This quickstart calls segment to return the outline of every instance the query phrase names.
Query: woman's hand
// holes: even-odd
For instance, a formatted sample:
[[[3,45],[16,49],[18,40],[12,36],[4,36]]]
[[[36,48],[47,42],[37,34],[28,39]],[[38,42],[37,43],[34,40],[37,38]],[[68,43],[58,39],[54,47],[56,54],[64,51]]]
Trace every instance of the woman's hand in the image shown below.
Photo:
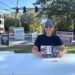
[[[42,58],[42,53],[41,52],[37,52],[36,54],[35,52],[36,56],[37,56],[41,58]]]
[[[64,45],[60,46],[60,47],[62,51],[60,52],[58,52],[60,53],[56,56],[61,57],[66,53],[66,49]]]
[[[63,52],[59,52],[59,54],[57,56],[61,58],[64,54]]]
[[[42,58],[42,53],[40,52],[38,52],[38,47],[37,46],[33,46],[32,52],[37,56],[41,58]]]

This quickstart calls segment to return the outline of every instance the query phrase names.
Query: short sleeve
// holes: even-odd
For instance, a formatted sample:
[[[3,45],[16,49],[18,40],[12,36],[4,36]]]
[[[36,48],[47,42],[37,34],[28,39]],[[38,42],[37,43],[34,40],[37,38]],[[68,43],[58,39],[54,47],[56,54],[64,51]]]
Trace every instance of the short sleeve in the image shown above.
[[[61,46],[62,44],[63,46],[63,43],[60,37],[58,35],[57,37],[57,45]]]
[[[40,36],[38,36],[35,41],[34,45],[38,47],[40,46],[40,41],[41,43]]]

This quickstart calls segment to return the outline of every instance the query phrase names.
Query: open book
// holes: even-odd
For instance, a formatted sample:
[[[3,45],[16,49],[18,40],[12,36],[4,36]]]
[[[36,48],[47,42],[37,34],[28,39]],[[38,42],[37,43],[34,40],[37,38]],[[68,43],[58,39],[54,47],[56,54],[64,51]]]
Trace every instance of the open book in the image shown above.
[[[57,56],[59,52],[59,47],[55,46],[41,46],[41,53],[43,53],[43,57],[42,55],[43,59],[43,61],[58,61],[59,59]]]

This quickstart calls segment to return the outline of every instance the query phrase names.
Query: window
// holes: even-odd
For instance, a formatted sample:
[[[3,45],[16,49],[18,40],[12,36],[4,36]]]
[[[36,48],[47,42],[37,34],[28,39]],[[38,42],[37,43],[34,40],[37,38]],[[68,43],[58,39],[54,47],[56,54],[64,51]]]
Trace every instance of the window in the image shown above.
[[[4,16],[2,14],[2,19],[4,19]]]
[[[3,31],[5,29],[1,28],[0,27],[0,31]]]
[[[0,14],[0,18],[1,20],[1,16]]]
[[[0,23],[1,25],[1,21],[0,19]]]

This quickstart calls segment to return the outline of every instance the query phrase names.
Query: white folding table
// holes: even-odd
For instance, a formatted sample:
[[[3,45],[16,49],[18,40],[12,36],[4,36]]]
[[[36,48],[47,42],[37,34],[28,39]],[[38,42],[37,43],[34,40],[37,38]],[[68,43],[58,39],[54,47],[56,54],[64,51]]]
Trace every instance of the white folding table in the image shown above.
[[[24,54],[20,54],[10,53],[2,53],[1,51],[0,56],[0,75],[3,74],[1,75],[6,75],[4,74],[9,75],[7,74],[12,75],[22,62],[24,59],[25,55]]]
[[[30,75],[75,75],[75,54],[67,54],[62,57],[58,62],[46,62],[42,61],[42,58],[39,58],[34,55],[35,54],[29,53],[19,53],[17,54],[13,53],[11,54],[7,54],[1,55],[0,53],[0,74],[8,74],[19,75],[17,74],[22,75],[22,74],[25,75],[23,74],[27,75],[25,74]]]

